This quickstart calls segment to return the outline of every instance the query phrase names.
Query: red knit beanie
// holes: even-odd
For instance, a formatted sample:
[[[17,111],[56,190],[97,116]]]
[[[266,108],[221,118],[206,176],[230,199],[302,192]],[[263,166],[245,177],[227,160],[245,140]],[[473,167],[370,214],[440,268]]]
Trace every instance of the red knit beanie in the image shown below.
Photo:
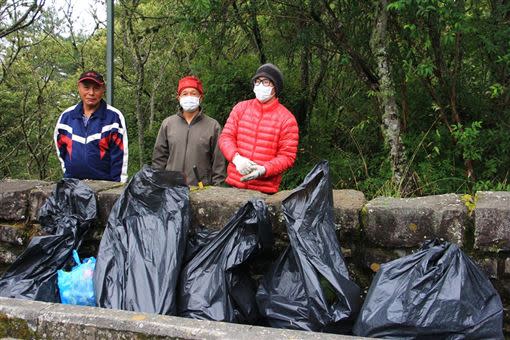
[[[178,94],[179,96],[183,89],[188,88],[193,88],[197,89],[200,94],[203,95],[203,89],[202,82],[197,77],[193,76],[186,76],[179,80],[178,87]]]

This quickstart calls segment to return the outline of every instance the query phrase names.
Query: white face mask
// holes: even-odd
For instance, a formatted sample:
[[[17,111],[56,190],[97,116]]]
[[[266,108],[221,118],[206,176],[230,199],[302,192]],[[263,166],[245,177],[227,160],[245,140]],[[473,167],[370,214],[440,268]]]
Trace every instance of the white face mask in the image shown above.
[[[200,104],[200,98],[196,96],[181,96],[179,100],[180,105],[182,108],[184,112],[193,112],[197,110]]]
[[[262,84],[255,85],[253,90],[257,99],[261,102],[263,103],[269,100],[273,96],[271,93],[273,89],[273,87],[269,86],[265,86],[261,83]]]

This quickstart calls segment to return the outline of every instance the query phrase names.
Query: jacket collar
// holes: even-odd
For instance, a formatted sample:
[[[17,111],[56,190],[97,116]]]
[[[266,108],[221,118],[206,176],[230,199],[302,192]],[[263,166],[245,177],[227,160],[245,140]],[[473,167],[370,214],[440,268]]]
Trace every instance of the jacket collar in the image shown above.
[[[193,118],[190,124],[191,125],[197,122],[203,118],[203,116],[204,116],[202,107],[200,107],[199,111]],[[184,119],[182,108],[179,108],[177,115],[183,119],[185,122],[185,117]]]
[[[279,101],[278,98],[276,98],[272,101],[269,103],[262,103],[257,99],[255,98],[254,100],[255,104],[263,110],[265,111],[269,111],[274,109],[275,108],[279,105]]]
[[[107,104],[102,98],[97,109],[96,110],[90,117],[94,116],[100,119],[104,119],[106,114]],[[83,115],[83,103],[81,100],[76,106],[72,114],[72,118],[77,119],[81,119]]]

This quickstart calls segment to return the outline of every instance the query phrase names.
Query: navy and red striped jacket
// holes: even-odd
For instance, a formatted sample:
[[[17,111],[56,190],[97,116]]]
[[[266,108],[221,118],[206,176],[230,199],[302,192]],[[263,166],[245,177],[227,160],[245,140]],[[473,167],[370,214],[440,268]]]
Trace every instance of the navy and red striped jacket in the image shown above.
[[[100,106],[90,117],[86,127],[83,121],[83,106],[82,102],[65,110],[60,116],[55,129],[54,138],[58,156],[61,162],[65,178],[90,179],[126,182],[127,178],[128,152],[127,130],[124,117],[120,111],[101,100]]]

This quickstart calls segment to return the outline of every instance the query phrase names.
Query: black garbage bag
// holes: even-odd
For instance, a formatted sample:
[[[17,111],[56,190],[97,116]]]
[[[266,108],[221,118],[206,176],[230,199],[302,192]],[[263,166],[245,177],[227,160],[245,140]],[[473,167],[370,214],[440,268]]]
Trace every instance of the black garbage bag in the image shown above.
[[[72,251],[80,245],[84,235],[96,218],[97,214],[97,206],[95,194],[88,186],[76,179],[63,179],[57,183],[54,191],[39,210],[38,215],[42,230],[48,235],[33,237],[26,249],[7,270],[0,279],[0,296],[5,297],[19,298],[50,302],[60,302],[57,284],[57,271],[63,268],[72,257]]]
[[[155,170],[145,165],[130,181],[112,209],[99,248],[94,275],[94,282],[97,306],[132,311],[174,315],[176,310],[176,286],[185,251],[186,237],[190,222],[189,189],[182,174],[178,172]]]
[[[491,283],[473,261],[454,244],[434,240],[425,243],[418,252],[384,264],[380,268],[372,283],[354,328],[354,333],[359,336],[406,339],[503,339],[503,307],[499,296]]]
[[[211,229],[204,226],[198,226],[188,234],[187,240],[186,249],[184,260],[184,264],[186,264],[195,257],[198,252],[212,241],[220,231]]]
[[[217,234],[213,240],[203,247],[183,269],[181,273],[178,298],[178,315],[197,319],[221,321],[239,323],[254,323],[259,317],[255,300],[256,282],[251,278],[248,268],[248,262],[254,259],[257,254],[261,254],[271,248],[273,239],[270,222],[267,215],[267,206],[263,200],[251,200],[237,211],[222,230]]]
[[[334,228],[332,191],[329,176],[329,167],[327,161],[322,161],[308,174],[301,185],[288,197],[282,203],[282,209],[285,217],[290,243],[288,247],[273,265],[272,269],[263,279],[256,295],[260,313],[266,318],[268,324],[272,327],[341,333],[350,333],[361,304],[360,289],[350,278],[340,248]]]

